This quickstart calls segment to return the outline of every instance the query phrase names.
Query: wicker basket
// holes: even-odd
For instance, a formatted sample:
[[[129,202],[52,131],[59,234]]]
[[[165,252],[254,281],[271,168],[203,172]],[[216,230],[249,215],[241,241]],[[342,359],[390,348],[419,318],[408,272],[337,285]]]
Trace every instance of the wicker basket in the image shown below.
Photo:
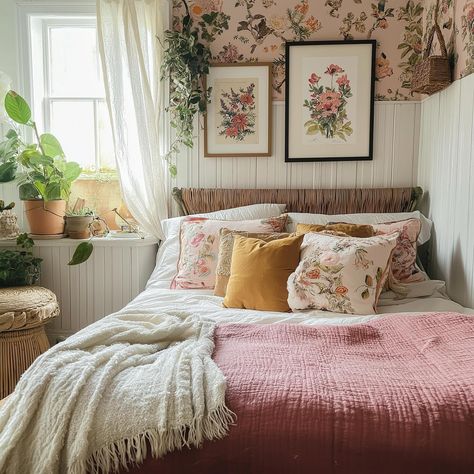
[[[422,59],[415,67],[412,79],[412,91],[424,94],[431,95],[447,87],[451,82],[451,74],[445,41],[437,21],[438,11],[438,1],[435,11],[435,21],[430,33],[425,51]],[[440,56],[436,55],[430,56],[433,41],[435,32],[439,41],[441,52]]]

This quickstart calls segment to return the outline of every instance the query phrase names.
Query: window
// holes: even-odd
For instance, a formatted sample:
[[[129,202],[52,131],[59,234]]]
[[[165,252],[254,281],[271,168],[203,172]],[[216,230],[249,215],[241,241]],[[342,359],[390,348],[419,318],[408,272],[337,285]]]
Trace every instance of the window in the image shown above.
[[[94,177],[113,174],[115,170],[114,150],[109,117],[106,104],[98,51],[95,18],[75,15],[60,17],[36,16],[31,19],[31,79],[35,117],[41,116],[41,126],[58,137],[68,160],[77,162],[82,166],[84,175]]]

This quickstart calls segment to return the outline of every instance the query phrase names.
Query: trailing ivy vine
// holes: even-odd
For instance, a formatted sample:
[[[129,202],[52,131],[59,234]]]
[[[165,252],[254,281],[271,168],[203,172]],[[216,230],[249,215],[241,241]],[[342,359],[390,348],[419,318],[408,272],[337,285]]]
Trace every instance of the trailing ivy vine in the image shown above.
[[[176,131],[176,135],[165,158],[169,165],[169,169],[172,176],[177,175],[177,169],[173,159],[179,152],[182,145],[193,148],[194,117],[199,113],[205,113],[209,102],[211,89],[205,86],[205,77],[209,72],[211,57],[209,46],[200,39],[199,30],[194,25],[186,1],[182,0],[186,13],[182,20],[181,30],[165,30],[163,49],[162,80],[169,78],[170,84],[170,98],[167,110],[170,114],[171,125]]]

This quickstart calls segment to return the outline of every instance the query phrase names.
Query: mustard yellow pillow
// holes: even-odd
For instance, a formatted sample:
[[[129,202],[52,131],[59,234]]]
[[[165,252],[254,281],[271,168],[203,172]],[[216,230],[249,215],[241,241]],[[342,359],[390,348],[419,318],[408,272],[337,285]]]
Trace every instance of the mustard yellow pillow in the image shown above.
[[[289,312],[288,300],[287,282],[288,278],[298,265],[300,256],[300,247],[305,235],[292,236],[268,242],[258,239],[235,235],[231,266],[231,272],[223,304],[229,308],[242,308],[268,311]]]
[[[374,228],[370,225],[359,224],[343,223],[333,223],[324,225],[316,224],[307,224],[297,223],[296,234],[304,234],[312,232],[333,231],[340,232],[352,237],[362,238],[373,237],[375,234]]]
[[[254,233],[242,231],[236,231],[224,228],[220,230],[220,238],[218,256],[218,261],[216,269],[216,282],[214,290],[214,295],[223,297],[225,296],[228,283],[230,277],[232,256],[235,235],[239,235],[259,239],[266,242],[287,237],[291,234],[285,233]]]

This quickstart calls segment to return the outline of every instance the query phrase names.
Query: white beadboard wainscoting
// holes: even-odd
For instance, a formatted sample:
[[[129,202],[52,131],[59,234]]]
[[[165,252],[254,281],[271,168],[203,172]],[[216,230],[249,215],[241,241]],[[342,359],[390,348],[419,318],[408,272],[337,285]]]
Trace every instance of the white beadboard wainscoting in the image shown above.
[[[81,265],[67,266],[79,241],[71,239],[49,240],[35,240],[34,254],[42,258],[40,285],[52,290],[57,296],[61,311],[60,316],[51,322],[46,328],[49,337],[53,343],[59,338],[66,337],[105,316],[122,308],[142,291],[155,265],[157,242],[154,238],[137,239],[93,238],[94,250],[89,260]],[[14,245],[13,241],[0,241],[0,248]]]
[[[178,175],[172,182],[172,186],[185,187],[222,188],[333,188],[411,186],[417,184],[417,164],[420,115],[420,102],[375,102],[374,157],[373,161],[343,162],[284,163],[285,128],[285,109],[284,102],[273,102],[273,153],[271,157],[205,158],[202,122],[200,124],[201,131],[193,149],[183,150],[177,161]]]
[[[448,88],[424,101],[422,107],[419,167],[418,171],[419,183],[424,189],[426,194],[423,203],[423,210],[434,222],[429,271],[432,277],[446,280],[449,295],[455,300],[465,306],[474,307],[474,74],[455,82]]]

